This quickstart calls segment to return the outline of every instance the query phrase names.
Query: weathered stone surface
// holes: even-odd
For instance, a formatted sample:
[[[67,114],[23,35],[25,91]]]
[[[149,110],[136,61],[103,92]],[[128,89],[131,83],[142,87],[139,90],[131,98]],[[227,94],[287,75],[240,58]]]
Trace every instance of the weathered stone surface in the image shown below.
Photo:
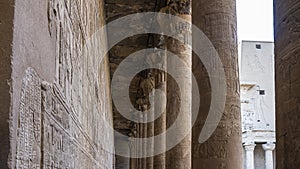
[[[135,0],[137,1],[127,0],[123,1],[117,0],[105,0],[106,17],[106,21],[109,22],[118,18],[131,14],[141,12],[151,12],[158,11],[161,7],[165,5],[165,0],[152,1],[148,0]],[[133,53],[146,48],[151,47],[155,47],[152,42],[157,38],[152,35],[145,34],[141,35],[137,35],[127,38],[120,42],[116,45],[109,51],[110,71],[111,77],[112,77],[119,64],[128,56]],[[135,137],[149,137],[154,135],[155,131],[155,123],[141,124],[131,122],[125,118],[116,110],[115,106],[113,106],[114,122],[114,129],[125,135],[129,135]],[[131,102],[136,109],[143,106],[142,104],[143,87],[140,86],[141,82],[146,79],[145,72],[152,72],[152,70],[142,72],[132,79],[129,91]],[[129,166],[129,162],[131,161],[131,167],[139,169],[153,168],[154,159],[152,157],[140,159],[134,159],[128,160],[119,156],[116,156],[116,167],[121,168],[125,166]],[[143,145],[143,150],[136,150],[141,153],[145,153],[146,147],[148,145]],[[116,27],[114,31],[121,31],[124,27]],[[153,78],[157,78],[157,74],[153,74]],[[123,90],[121,83],[119,90]],[[153,144],[149,143],[148,146],[153,147]],[[160,131],[164,129],[161,125]],[[128,78],[125,74],[123,78]],[[158,87],[156,83],[154,87]],[[136,25],[129,25],[133,27]],[[131,126],[137,126],[134,128]],[[149,105],[145,106],[148,107]]]
[[[158,38],[153,35],[137,35],[124,40],[116,45],[110,52],[109,61],[106,56],[102,63],[98,62],[107,42],[105,37],[90,38],[105,21],[111,21],[125,15],[138,12],[157,11],[168,4],[171,8],[165,8],[164,12],[176,14],[190,14],[190,4],[183,5],[180,0],[173,1],[165,0],[152,1],[148,0],[106,0],[105,5],[103,0],[49,0],[45,1],[33,0],[9,0],[0,3],[0,31],[2,39],[0,45],[1,54],[0,71],[0,144],[0,168],[103,168],[110,169],[114,167],[114,158],[116,158],[116,168],[152,169],[177,168],[187,169],[194,168],[241,169],[242,154],[240,126],[240,115],[236,33],[235,1],[227,0],[194,0],[193,5],[193,21],[210,39],[217,50],[224,66],[227,79],[227,102],[221,122],[211,138],[203,144],[198,144],[198,137],[204,123],[210,105],[211,93],[209,78],[201,61],[193,60],[193,69],[198,81],[201,94],[201,104],[199,116],[192,133],[192,139],[189,134],[181,143],[167,153],[167,161],[165,154],[143,159],[130,159],[113,155],[105,150],[108,146],[113,149],[113,133],[99,119],[105,120],[123,134],[135,137],[148,137],[162,133],[171,125],[177,117],[178,108],[182,101],[177,85],[171,78],[159,79],[162,73],[148,70],[137,75],[133,80],[129,91],[132,103],[142,111],[149,107],[147,99],[145,104],[137,104],[142,95],[149,93],[149,89],[140,83],[147,80],[147,73],[153,73],[155,84],[151,89],[161,87],[159,83],[164,83],[164,91],[168,85],[169,103],[167,112],[151,124],[136,124],[122,117],[114,108],[112,113],[109,84],[110,80],[109,72],[113,75],[118,65],[129,55],[139,50],[155,46]],[[299,30],[300,3],[295,0],[275,0],[276,69],[277,115],[277,168],[298,168],[300,156],[299,97],[300,92],[299,61]],[[185,46],[169,38],[166,40],[168,49],[182,57],[187,63],[191,63],[189,51]],[[185,103],[186,119],[182,119],[185,129],[189,128],[189,106],[190,102]],[[156,148],[164,147],[167,141],[163,139],[147,144]],[[129,140],[117,140],[124,144],[124,149],[130,149]],[[86,47],[88,41],[94,42],[94,46]],[[107,15],[104,17],[104,4]],[[141,153],[145,153],[145,144]],[[187,77],[183,82],[191,80]]]
[[[180,127],[176,127],[176,133],[173,133],[173,138],[167,138],[167,143],[172,142],[177,139],[182,138],[179,143],[166,153],[167,162],[166,163],[166,169],[174,169],[172,168],[180,169],[192,169],[192,151],[191,133],[188,133],[192,127],[192,75],[190,71],[188,71],[192,69],[192,55],[191,42],[187,40],[192,38],[191,25],[191,0],[180,0],[176,1],[173,1],[159,11],[161,12],[174,15],[183,19],[185,19],[185,23],[175,23],[186,25],[182,27],[178,25],[171,25],[176,28],[173,33],[177,37],[184,37],[181,42],[170,37],[166,37],[166,49],[180,58],[184,64],[179,66],[174,60],[170,60],[167,64],[167,70],[171,72],[176,69],[177,70],[176,75],[179,79],[169,80],[168,78],[167,85],[167,95],[168,99],[167,108],[167,127],[172,126],[176,119],[180,118],[181,122]],[[160,25],[162,27],[166,25]]]
[[[59,168],[112,168],[112,154],[106,151],[102,148],[98,150],[98,147],[102,147],[103,142],[108,142],[113,137],[100,139],[100,131],[89,136],[89,130],[84,129],[84,127],[78,117],[69,105],[67,105],[57,87],[45,86],[42,94],[43,98],[43,102],[42,111],[43,115],[42,122],[43,120],[42,140],[43,148],[42,152],[43,158],[42,162],[44,167],[51,166]],[[96,127],[94,130],[97,131]]]
[[[17,139],[16,137],[17,145],[16,151],[17,155],[16,164],[15,168],[40,168],[41,166],[40,162],[42,158],[41,151],[42,142],[41,141],[41,129],[42,125],[41,118],[41,83],[39,77],[33,69],[30,68],[26,70],[26,73],[22,83],[19,112],[18,116],[18,120]]]
[[[106,46],[106,37],[100,37],[93,34],[104,24],[103,1],[87,0],[64,1],[60,0],[38,1],[34,0],[24,1],[16,0],[15,5],[15,17],[13,33],[11,32],[13,39],[13,53],[9,58],[8,66],[12,66],[12,73],[7,80],[12,79],[11,91],[6,88],[6,92],[11,92],[13,101],[7,105],[11,107],[11,112],[6,112],[7,116],[12,118],[3,118],[7,121],[10,120],[10,136],[3,136],[3,138],[10,138],[10,152],[10,156],[3,151],[0,168],[7,168],[6,163],[12,168],[103,168],[113,169],[114,155],[106,149],[113,150],[113,132],[103,122],[112,125],[112,115],[109,85],[109,77],[108,60],[102,51]],[[100,62],[101,55],[105,58]],[[8,54],[10,49],[5,49]],[[93,44],[88,46],[85,44]]]
[[[300,5],[299,1],[295,0],[284,1],[282,0],[274,0],[275,14],[275,43],[276,85],[276,160],[276,169],[286,168],[293,169],[299,168],[300,162],[300,129],[299,125],[300,121],[300,86],[300,73],[299,69],[300,65],[300,48],[299,44],[300,34]]]
[[[166,111],[163,111],[161,115],[154,123],[154,135],[158,135],[166,131]],[[154,156],[153,163],[153,168],[156,169],[165,169],[166,167],[166,157],[165,153],[161,153],[161,154]],[[157,80],[158,88],[166,93],[167,88],[165,75],[166,76],[165,72],[159,72],[160,76],[158,77],[161,77]],[[165,136],[161,138],[163,139],[155,139],[154,142],[154,149],[157,150],[161,150],[166,148],[166,136]],[[155,111],[160,110],[161,110],[161,104],[155,106]],[[162,62],[166,62],[165,60]]]
[[[210,103],[211,99],[211,89],[208,75],[201,61],[196,59],[198,57],[193,57],[193,72],[199,85],[201,105],[196,123],[193,128],[193,168],[228,169],[233,169],[242,168],[242,151],[240,117],[240,109],[239,90],[237,45],[236,24],[235,1],[229,0],[199,0],[197,1],[193,1],[193,23],[201,29],[210,40],[216,49],[223,64],[227,81],[227,99],[223,116],[216,130],[210,139],[203,144],[199,144],[198,139],[208,113],[210,105],[215,103]]]

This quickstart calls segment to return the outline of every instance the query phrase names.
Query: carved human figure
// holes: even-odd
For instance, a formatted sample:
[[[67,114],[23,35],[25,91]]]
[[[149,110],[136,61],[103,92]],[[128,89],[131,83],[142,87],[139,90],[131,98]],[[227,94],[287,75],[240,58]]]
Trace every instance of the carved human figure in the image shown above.
[[[153,78],[151,73],[148,73],[147,76],[147,78],[143,79],[140,85],[140,89],[141,88],[143,92],[143,96],[147,98],[149,98],[150,93],[151,93],[155,86],[155,83],[154,78]]]

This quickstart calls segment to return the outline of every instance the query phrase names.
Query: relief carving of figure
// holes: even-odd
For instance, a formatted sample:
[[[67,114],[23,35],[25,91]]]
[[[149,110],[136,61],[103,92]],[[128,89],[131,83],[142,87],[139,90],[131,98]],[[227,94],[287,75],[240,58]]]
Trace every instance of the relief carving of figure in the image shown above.
[[[150,94],[154,88],[155,87],[155,83],[154,78],[153,78],[151,73],[148,73],[147,76],[147,78],[143,79],[140,85],[141,90],[142,88],[143,96],[147,98],[148,98]]]

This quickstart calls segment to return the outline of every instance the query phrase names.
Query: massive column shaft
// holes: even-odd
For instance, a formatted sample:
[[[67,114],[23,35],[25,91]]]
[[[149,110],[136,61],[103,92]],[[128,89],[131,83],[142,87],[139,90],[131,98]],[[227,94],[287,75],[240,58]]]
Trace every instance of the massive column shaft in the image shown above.
[[[187,69],[191,70],[192,53],[191,48],[186,44],[191,43],[187,41],[183,43],[170,37],[166,37],[166,47],[168,51],[177,55],[181,59],[184,64],[179,66],[174,59],[168,59],[167,64],[167,70],[171,72],[173,70],[176,74],[177,80],[172,80],[168,78],[167,87],[168,106],[167,111],[167,126],[171,127],[180,114],[180,124],[175,126],[177,131],[171,135],[173,136],[167,136],[167,145],[176,140],[180,140],[182,136],[186,135],[177,145],[167,152],[167,163],[166,168],[171,169],[191,169],[191,134],[187,134],[191,128],[191,95],[192,95],[191,91],[192,87],[191,82],[191,71],[186,71]],[[169,2],[168,6],[162,9],[161,12],[172,14],[176,14],[177,16],[182,18],[186,20],[186,22],[191,22],[191,0],[174,0]],[[184,39],[185,41],[189,38],[191,31],[190,29],[184,29],[191,27],[188,25],[185,26],[176,24],[180,23],[171,23],[176,25],[172,25],[176,30],[172,31],[174,36],[183,37],[189,37]],[[168,26],[167,23],[165,23],[165,26]]]
[[[168,85],[168,99],[170,99],[169,106],[167,114],[167,121],[169,128],[173,124],[177,117],[179,113],[183,113],[184,115],[183,119],[181,119],[180,127],[175,134],[179,137],[184,133],[191,128],[191,78],[190,72],[185,72],[189,74],[178,75],[183,80],[179,82],[174,80],[168,82],[167,87]],[[191,169],[191,134],[188,134],[184,139],[167,153],[167,169]],[[177,50],[184,46],[182,46],[175,43],[170,39],[170,41],[166,40],[169,46],[170,51],[174,52],[180,57],[185,58],[184,62],[191,67],[191,52],[183,53]],[[182,70],[182,68],[177,66],[173,63],[168,62],[168,70],[170,66],[174,66]],[[176,83],[187,83],[183,87],[179,89]],[[167,137],[167,144],[174,140],[168,140],[173,138]]]
[[[206,70],[200,60],[193,56],[193,71],[196,77],[199,86],[201,105],[198,117],[196,123],[193,128],[193,169],[217,169],[221,168],[232,169],[238,169],[242,168],[242,150],[240,118],[239,80],[238,75],[237,37],[236,32],[237,28],[236,23],[236,13],[235,0],[195,0],[192,5],[193,9],[193,24],[202,30],[212,43],[216,49],[223,64],[226,77],[227,89],[227,93],[225,107],[223,116],[216,130],[209,140],[201,144],[198,141],[199,135],[205,122],[210,106],[215,103],[210,103],[211,95],[211,87]]]
[[[300,121],[300,60],[300,26],[299,28],[300,20],[300,0],[274,0],[275,14],[275,64],[276,74],[275,78],[276,84],[276,154],[276,168],[281,169],[285,168],[292,169],[299,168],[300,164]]]

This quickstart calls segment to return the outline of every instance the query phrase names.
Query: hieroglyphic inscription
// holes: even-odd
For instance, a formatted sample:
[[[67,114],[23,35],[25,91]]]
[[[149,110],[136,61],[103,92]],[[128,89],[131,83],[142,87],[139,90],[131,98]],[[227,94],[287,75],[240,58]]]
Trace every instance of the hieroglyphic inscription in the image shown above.
[[[44,86],[45,90],[44,92],[45,104],[44,109],[45,113],[44,118],[44,132],[50,134],[44,135],[45,146],[44,149],[45,155],[44,166],[49,166],[74,168],[112,168],[113,159],[111,154],[103,150],[107,143],[112,143],[108,146],[113,146],[113,131],[102,132],[107,130],[104,124],[99,122],[99,119],[104,119],[112,123],[110,106],[109,90],[107,81],[109,77],[105,61],[100,63],[106,43],[105,37],[95,36],[91,37],[105,22],[103,21],[104,13],[102,1],[92,0],[84,1],[86,0],[48,0],[48,24],[49,32],[55,46],[56,54],[56,76],[53,84]],[[50,139],[54,139],[54,144],[46,143]]]
[[[44,168],[64,168],[73,169],[83,168],[81,169],[90,168],[99,168],[103,167],[110,168],[111,164],[108,163],[112,155],[102,150],[97,149],[97,146],[91,139],[84,130],[82,126],[75,113],[70,109],[69,105],[64,102],[62,94],[59,89],[55,86],[43,82],[42,101],[43,123],[43,164]],[[107,157],[106,161],[103,157]]]
[[[33,169],[40,168],[41,152],[40,148],[41,146],[41,93],[40,80],[36,72],[30,68],[26,70],[25,75],[23,79],[21,91],[20,103],[18,120],[17,141],[17,159],[16,168]]]
[[[17,144],[17,159],[16,168],[35,169],[43,167],[44,168],[53,168],[57,169],[64,168],[72,169],[101,168],[111,168],[112,164],[111,163],[112,154],[98,148],[99,145],[96,145],[84,129],[82,125],[68,104],[63,100],[63,95],[58,88],[47,82],[42,82],[33,69],[29,68],[26,72],[23,82],[20,103],[18,123]]]
[[[44,168],[75,168],[74,163],[72,156],[69,151],[70,147],[70,139],[66,133],[69,128],[69,118],[68,114],[64,108],[53,95],[52,88],[50,84],[43,82],[42,87],[43,88],[42,95],[42,101],[43,123],[43,164]]]
[[[194,144],[193,149],[194,154],[192,155],[196,158],[217,158],[222,158],[224,159],[228,157],[228,153],[226,148],[228,141],[224,140],[215,140],[217,141],[212,140],[201,144],[197,143],[192,143]]]

